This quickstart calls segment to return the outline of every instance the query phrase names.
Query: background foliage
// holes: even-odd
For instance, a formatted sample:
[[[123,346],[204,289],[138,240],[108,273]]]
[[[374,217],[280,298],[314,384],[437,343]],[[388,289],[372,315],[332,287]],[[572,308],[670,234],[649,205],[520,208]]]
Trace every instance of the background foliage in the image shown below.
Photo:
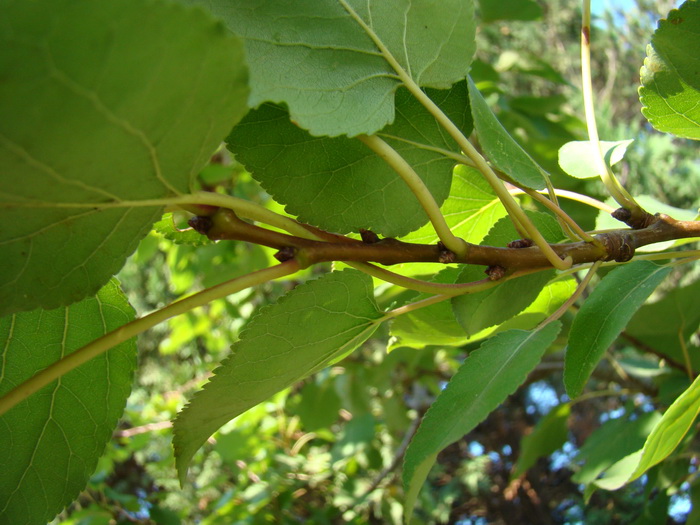
[[[534,336],[555,342],[541,361],[532,355],[531,368],[511,371],[526,382],[512,395],[493,384],[503,395],[486,421],[454,427],[444,442],[456,441],[438,454],[434,439],[422,446],[417,423],[422,416],[449,420],[450,410],[433,403],[439,394],[466,396],[475,385],[459,385],[459,366],[471,359],[504,375],[498,350],[513,345],[512,332],[492,338],[478,350],[480,341],[501,321],[472,315],[484,301],[505,303],[527,291],[527,286],[455,300],[456,319],[445,302],[385,323],[352,355],[268,398],[224,426],[193,456],[188,483],[180,487],[174,469],[171,421],[230,353],[230,343],[261,336],[251,318],[295,286],[312,287],[330,266],[320,264],[297,275],[294,281],[277,281],[240,292],[166,322],[139,337],[136,379],[123,416],[85,491],[54,522],[80,525],[110,523],[401,523],[404,510],[400,466],[409,443],[438,458],[417,501],[415,523],[654,523],[700,519],[690,509],[698,495],[696,437],[691,431],[671,457],[619,491],[598,490],[594,482],[600,473],[643,445],[648,434],[699,369],[697,332],[699,324],[697,269],[648,270],[619,279],[667,279],[650,302],[636,312],[621,337],[599,349],[605,356],[588,383],[588,393],[572,401],[566,396],[562,336],[580,330],[568,315]],[[580,8],[574,0],[520,1],[518,10],[503,10],[497,2],[481,1],[473,79],[508,132],[551,174],[556,186],[603,199],[608,196],[599,180],[566,178],[558,165],[558,149],[569,140],[586,140],[579,89]],[[637,91],[639,70],[658,19],[667,15],[672,3],[638,0],[635,10],[602,13],[593,26],[595,88],[601,134],[606,140],[634,139],[619,164],[621,179],[633,195],[647,195],[693,218],[700,203],[700,168],[696,161],[696,144],[653,131],[640,112]],[[325,101],[338,110],[309,134],[291,124],[320,109],[296,104],[281,91],[251,96],[286,103],[288,108],[270,103],[248,113],[229,139],[235,157],[222,147],[196,177],[198,188],[222,191],[282,211],[269,197],[300,189],[265,181],[266,137],[285,137],[291,159],[325,157],[298,203],[286,210],[313,221],[317,210],[305,205],[328,175],[350,166],[362,174],[375,173],[378,189],[389,179],[345,137],[312,137],[322,132],[333,136],[336,119],[366,119],[333,100]],[[168,215],[142,240],[117,277],[139,316],[192,292],[271,265],[275,250],[247,243],[213,242],[190,231],[183,239],[184,216]],[[452,179],[480,197],[469,204],[449,200],[449,185],[426,168],[425,174],[458,236],[499,246],[514,238],[504,211],[489,187],[465,168]],[[169,89],[153,86],[153,100],[123,102],[153,107],[153,140],[172,161],[197,167],[207,146],[191,142],[191,153],[180,149],[193,135],[209,140],[226,132],[192,130],[185,119],[176,123],[188,139],[156,137],[163,118],[177,113],[160,95]],[[423,220],[421,209],[384,209],[375,202],[359,202],[325,226],[338,231],[357,230],[357,210],[376,209],[373,227],[388,235],[401,235]],[[505,327],[531,329],[570,295],[577,283],[571,278],[551,283]],[[427,73],[422,79],[429,95],[465,130],[471,130],[466,83],[446,91],[452,80]],[[190,111],[229,112],[231,122],[242,117],[235,101],[246,93],[217,93],[203,71],[186,91],[199,90]],[[378,311],[422,298],[420,293],[380,287],[375,304],[362,305],[348,317],[376,316]],[[425,118],[401,89],[395,100],[397,118],[384,134],[404,133]],[[100,155],[100,143],[120,141],[124,129],[107,119],[106,135],[83,145],[86,162]],[[584,228],[596,228],[597,214],[577,203],[561,204]],[[437,282],[466,282],[483,277],[451,267],[432,277]],[[204,63],[218,74],[220,58],[204,56],[206,45],[188,51],[192,65]],[[167,55],[153,57],[154,80],[170,86]],[[187,30],[189,21],[175,6],[163,27],[176,33]],[[557,240],[559,229],[525,199],[539,228]],[[393,87],[386,79],[353,96],[386,102],[380,95]],[[431,154],[405,146],[400,152],[418,164],[433,167]],[[437,129],[423,139],[436,147],[455,148]],[[166,173],[153,175],[153,199],[165,194],[158,177],[178,186]],[[381,129],[390,109],[364,107]],[[433,242],[429,226],[408,235],[414,242]],[[223,30],[202,16],[210,40],[222,38]],[[124,37],[125,54],[143,38],[131,32]],[[318,87],[320,81],[299,71],[294,81]],[[132,315],[121,297],[111,297],[120,315]],[[403,230],[392,231],[392,212],[404,216]],[[148,39],[174,41],[149,25]],[[434,270],[405,264],[404,272],[420,275]],[[134,366],[122,357],[119,373],[130,375]],[[261,171],[258,184],[239,162]],[[95,8],[95,25],[110,14]],[[151,170],[146,156],[133,169]],[[116,186],[111,190],[124,198],[130,188]],[[91,232],[85,242],[99,242],[99,232]],[[684,365],[686,352],[692,356],[690,374]],[[232,43],[226,51],[232,55],[243,52]],[[41,102],[41,92],[22,95]],[[271,32],[285,32],[284,26],[271,24]],[[39,129],[40,123],[27,121],[27,130]],[[64,310],[95,306],[81,302]],[[369,59],[368,68],[386,67]],[[350,321],[349,330],[366,330]],[[1,291],[15,285],[9,277]],[[476,385],[476,395],[489,386]],[[400,203],[411,198],[392,195]]]

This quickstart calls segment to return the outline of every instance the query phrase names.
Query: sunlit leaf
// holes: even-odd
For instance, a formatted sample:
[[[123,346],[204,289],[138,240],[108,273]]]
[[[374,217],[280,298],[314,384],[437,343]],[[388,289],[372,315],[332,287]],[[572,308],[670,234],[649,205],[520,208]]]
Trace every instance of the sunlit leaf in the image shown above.
[[[440,451],[470,431],[511,394],[525,379],[540,360],[545,351],[555,339],[562,326],[558,321],[532,332],[516,330],[500,333],[482,344],[478,350],[472,352],[426,414],[421,423],[406,452],[403,471],[403,482],[406,495],[405,506],[406,522],[410,519],[419,491]]]
[[[657,265],[648,261],[636,261],[620,267],[609,273],[591,293],[575,317],[569,336],[569,342],[565,358],[564,381],[567,393],[572,398],[578,396],[604,353],[617,337],[637,310],[660,283],[670,273],[671,268]]]
[[[419,348],[429,345],[444,345],[455,346],[464,344],[469,338],[455,318],[449,300],[446,300],[399,316],[391,322],[390,334],[395,341],[393,346],[410,346]],[[460,272],[459,268],[448,268],[441,271],[431,279],[431,282],[450,284],[455,282]],[[434,294],[420,293],[411,297],[410,302],[416,302],[428,298]]]
[[[698,77],[698,65],[700,61],[697,56],[698,43],[700,42],[700,5],[695,1],[686,1],[679,10],[671,10],[667,20],[661,21],[647,49],[647,55],[640,73],[641,77],[640,99],[643,105],[642,112],[652,125],[660,131],[672,133],[680,137],[700,140],[700,81]]]
[[[208,244],[212,242],[205,236],[191,228],[187,227],[180,229],[175,223],[175,216],[171,213],[165,213],[162,218],[153,225],[153,229],[167,239],[172,241],[177,244],[185,244],[195,246],[200,246]]]
[[[266,101],[286,105],[293,121],[317,136],[373,134],[395,120],[394,95],[401,82],[394,70],[368,33],[372,32],[419,86],[443,89],[465,78],[475,49],[475,22],[473,0],[398,0],[389,2],[384,0],[305,0],[290,2],[259,0],[190,0],[204,5],[223,19],[231,31],[244,38],[251,74],[251,106],[256,107]],[[361,19],[370,29],[364,29],[357,19]]]
[[[600,427],[592,432],[583,445],[574,459],[578,462],[583,462],[581,468],[572,476],[572,480],[577,483],[588,484],[596,480],[601,473],[618,461],[641,448],[649,434],[662,416],[657,412],[651,412],[632,419],[627,416],[607,421]]]
[[[240,339],[233,347],[233,353],[215,370],[212,379],[198,392],[178,416],[174,424],[174,444],[179,477],[184,482],[189,462],[198,448],[222,425],[281,390],[321,369],[333,360],[352,351],[373,333],[381,316],[372,296],[371,278],[355,270],[329,273],[316,280],[300,285],[276,303],[263,309],[240,335]]]
[[[591,178],[600,176],[595,159],[598,155],[596,148],[590,141],[574,141],[564,144],[559,150],[559,164],[563,171],[569,175],[576,178]],[[623,158],[627,148],[634,140],[623,140],[621,141],[600,141],[601,150],[608,166],[612,166],[617,163]]]
[[[609,490],[614,490],[638,478],[652,467],[667,458],[681,442],[695,422],[700,411],[700,377],[698,377],[683,394],[679,396],[657,422],[648,436],[642,449],[627,456],[610,467],[602,478],[595,482],[596,486]]]
[[[190,182],[232,126],[246,112],[247,76],[241,43],[204,12],[172,3],[131,0],[101,3],[84,0],[39,0],[30,2],[3,2],[0,30],[0,206],[0,244],[3,254],[3,271],[0,275],[0,315],[38,307],[53,308],[92,295],[115,274],[161,214],[161,207],[121,206],[126,201],[163,198],[190,190]],[[105,202],[116,206],[102,209],[95,206]]]
[[[453,234],[471,243],[479,244],[494,224],[502,217],[506,215],[505,209],[482,174],[474,168],[463,165],[457,165],[454,169],[450,194],[441,207],[441,212]],[[408,242],[430,244],[437,243],[439,239],[432,224],[428,224],[401,239]]]
[[[539,272],[503,282],[496,287],[476,293],[459,296],[452,299],[453,314],[468,335],[473,335],[487,328],[501,323],[516,315],[532,303],[554,274],[554,270]],[[520,238],[509,218],[501,218],[492,228],[483,241],[484,245],[505,247],[510,241]],[[552,216],[541,212],[528,212],[529,216],[537,228],[549,242],[556,242],[562,238],[561,228]],[[457,281],[461,283],[473,282],[484,278],[483,267],[466,264]]]
[[[84,364],[45,387],[0,417],[0,522],[15,525],[46,523],[74,499],[88,482],[125,406],[136,364],[136,341],[131,339]],[[0,319],[0,395],[5,394],[31,377],[36,371],[49,365],[108,332],[132,320],[134,315],[116,281],[112,280],[94,297],[56,310],[23,312]]]

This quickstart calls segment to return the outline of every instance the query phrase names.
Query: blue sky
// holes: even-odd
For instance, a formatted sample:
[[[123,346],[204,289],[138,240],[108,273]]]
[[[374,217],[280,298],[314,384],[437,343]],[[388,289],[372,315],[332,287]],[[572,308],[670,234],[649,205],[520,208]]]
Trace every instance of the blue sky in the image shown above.
[[[606,7],[610,8],[611,7],[625,9],[631,8],[635,6],[634,0],[591,0],[591,10],[593,14],[598,14],[605,10]]]

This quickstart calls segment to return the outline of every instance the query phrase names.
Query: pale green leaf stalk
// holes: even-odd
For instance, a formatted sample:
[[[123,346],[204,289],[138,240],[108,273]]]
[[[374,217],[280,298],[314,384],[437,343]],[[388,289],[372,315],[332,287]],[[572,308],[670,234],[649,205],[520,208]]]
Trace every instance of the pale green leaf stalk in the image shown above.
[[[635,215],[644,213],[631,195],[621,185],[605,160],[603,148],[599,139],[594,106],[594,99],[591,75],[590,44],[591,21],[590,0],[583,0],[583,11],[581,43],[581,65],[584,106],[586,121],[590,143],[594,145],[595,160],[597,164],[597,171],[611,196],[623,207],[629,210]]]

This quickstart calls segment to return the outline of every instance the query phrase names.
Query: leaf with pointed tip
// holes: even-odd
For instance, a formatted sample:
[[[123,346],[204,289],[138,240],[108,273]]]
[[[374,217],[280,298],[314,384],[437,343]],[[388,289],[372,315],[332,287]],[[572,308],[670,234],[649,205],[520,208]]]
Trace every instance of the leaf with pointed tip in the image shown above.
[[[281,390],[294,384],[358,347],[374,332],[382,315],[373,299],[371,278],[355,270],[329,273],[320,278],[298,286],[276,303],[263,309],[240,335],[240,339],[233,347],[233,352],[214,372],[214,376],[180,413],[174,423],[174,444],[177,467],[181,483],[184,483],[189,462],[198,448],[222,425]]]
[[[586,300],[574,319],[569,336],[569,342],[565,357],[564,382],[567,393],[572,399],[578,396],[604,353],[625,327],[634,314],[654,290],[670,272],[672,268],[660,266],[648,261],[636,261],[615,269],[604,277]]]
[[[428,218],[418,201],[399,175],[381,158],[359,141],[345,137],[315,137],[292,123],[286,110],[272,104],[265,104],[248,114],[233,130],[227,139],[228,147],[270,194],[279,202],[286,205],[286,211],[297,216],[302,221],[339,233],[357,232],[361,227],[389,237],[404,235],[428,222]],[[396,95],[396,120],[378,134],[413,166],[438,203],[442,203],[449,193],[454,161],[432,148],[456,152],[460,149],[422,105],[403,88]],[[427,90],[425,91],[467,136],[472,128],[466,82],[461,82],[449,90]]]
[[[136,341],[130,339],[68,373],[20,403],[0,417],[0,521],[17,525],[47,523],[83,490],[94,470],[125,406],[136,365]],[[134,313],[114,278],[93,297],[63,308],[47,311],[37,310],[15,314],[0,319],[0,396],[5,394],[31,377],[40,370],[97,338],[133,320]]]
[[[160,207],[118,206],[121,201],[164,198],[189,191],[190,182],[232,126],[247,110],[247,77],[242,44],[205,12],[173,3],[132,0],[98,3],[87,0],[39,0],[30,2],[4,2],[0,36],[0,161],[3,173],[0,179],[0,247],[3,253],[3,271],[0,275],[0,315],[39,307],[54,308],[96,293],[121,266],[161,213]],[[99,208],[100,203],[109,203],[114,207]]]
[[[475,21],[473,0],[346,0],[297,0],[293,1],[241,0],[189,0],[204,5],[224,20],[231,31],[244,39],[251,73],[251,106],[256,107],[265,102],[287,105],[292,121],[316,136],[374,134],[394,120],[394,93],[402,83],[394,70],[368,33],[373,32],[400,65],[419,86],[444,89],[465,78],[475,50]],[[367,31],[359,22],[359,18],[368,26]]]
[[[561,323],[557,321],[531,332],[516,330],[501,333],[483,343],[479,349],[471,353],[447,386],[440,394],[423,419],[406,452],[403,471],[403,482],[406,495],[405,506],[405,522],[409,521],[420,489],[440,451],[466,434],[482,421],[516,389],[539,362],[546,349],[553,343],[561,328]]]
[[[511,136],[497,119],[471,78],[468,79],[471,106],[474,124],[480,143],[484,151],[494,166],[528,188],[537,189],[543,189],[545,185],[544,171],[522,148]]]
[[[572,480],[577,483],[589,484],[595,481],[601,473],[618,461],[641,448],[650,433],[661,417],[658,412],[645,413],[633,420],[625,417],[608,421],[590,434],[574,459],[578,463],[584,462],[580,469],[572,475]]]
[[[648,470],[669,456],[679,445],[695,422],[700,412],[700,376],[693,381],[688,389],[677,398],[654,426],[647,438],[642,449],[627,456],[610,467],[602,478],[595,482],[596,486],[609,490],[615,490],[640,477]]]

